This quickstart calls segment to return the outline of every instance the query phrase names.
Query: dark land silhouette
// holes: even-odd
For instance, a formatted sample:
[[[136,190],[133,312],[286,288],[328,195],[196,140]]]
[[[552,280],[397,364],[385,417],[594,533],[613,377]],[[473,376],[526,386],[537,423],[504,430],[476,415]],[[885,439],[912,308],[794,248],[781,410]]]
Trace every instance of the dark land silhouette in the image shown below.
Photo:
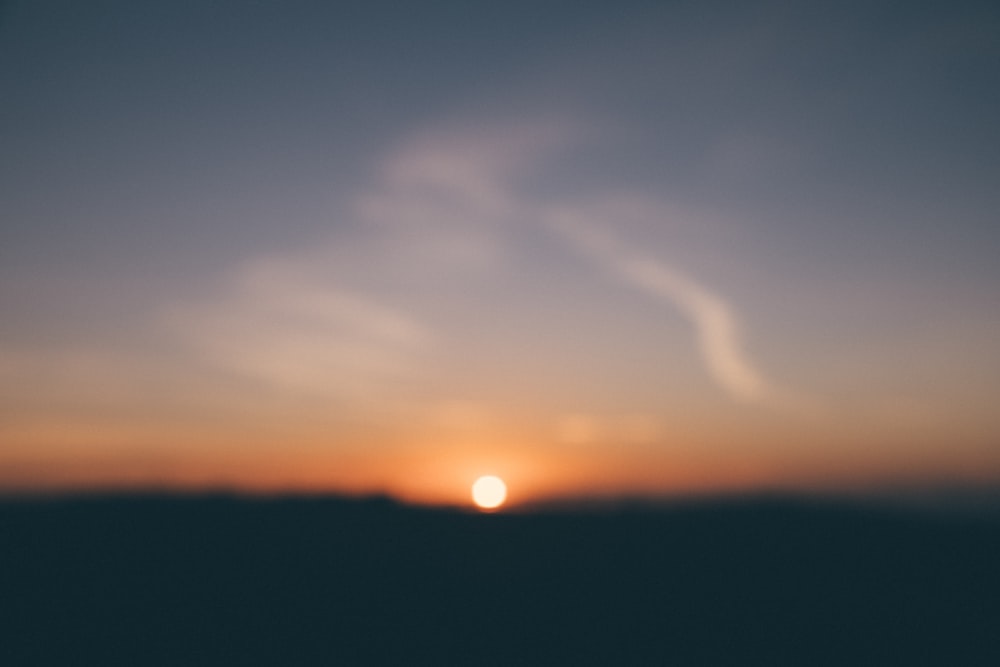
[[[869,505],[772,498],[483,515],[403,506],[386,499],[189,497],[110,495],[47,499],[10,498],[0,503],[0,665],[1000,665],[1000,522],[996,513],[947,513]]]

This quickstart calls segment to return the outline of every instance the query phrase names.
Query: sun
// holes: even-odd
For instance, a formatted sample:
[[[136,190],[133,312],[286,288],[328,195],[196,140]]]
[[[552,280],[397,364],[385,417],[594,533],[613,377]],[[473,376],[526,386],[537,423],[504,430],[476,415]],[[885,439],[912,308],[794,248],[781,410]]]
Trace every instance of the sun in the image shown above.
[[[472,486],[472,497],[475,504],[480,508],[486,510],[491,510],[500,507],[506,499],[507,493],[507,489],[503,480],[495,476],[482,476],[476,480]]]

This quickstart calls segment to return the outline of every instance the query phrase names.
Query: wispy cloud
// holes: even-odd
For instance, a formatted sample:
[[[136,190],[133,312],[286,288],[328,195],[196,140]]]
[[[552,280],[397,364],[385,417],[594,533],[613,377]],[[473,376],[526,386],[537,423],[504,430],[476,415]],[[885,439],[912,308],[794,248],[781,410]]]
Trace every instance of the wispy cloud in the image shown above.
[[[581,207],[565,207],[554,211],[520,197],[513,176],[520,171],[535,168],[571,135],[579,133],[580,126],[567,123],[560,125],[532,124],[423,136],[386,163],[383,173],[385,186],[365,202],[367,211],[400,220],[421,216],[423,220],[467,213],[471,207],[480,219],[516,212],[520,218],[548,223],[576,248],[613,273],[619,279],[677,308],[694,324],[701,353],[711,375],[733,397],[747,402],[762,401],[773,389],[744,353],[739,323],[728,301],[690,276],[665,263],[629,249],[579,212]]]
[[[582,133],[582,125],[564,121],[538,120],[487,125],[476,123],[467,127],[450,127],[443,131],[420,133],[386,160],[381,170],[383,193],[419,193],[424,196],[445,195],[450,199],[469,202],[481,213],[502,212],[512,204],[514,179],[535,167],[557,149]]]
[[[373,397],[420,366],[420,357],[435,341],[434,326],[416,317],[445,304],[467,288],[465,276],[493,268],[502,252],[502,222],[519,204],[511,180],[565,133],[556,124],[527,123],[463,132],[454,130],[422,133],[384,158],[371,187],[357,194],[346,206],[348,219],[339,221],[330,238],[298,251],[263,254],[236,267],[217,294],[171,307],[167,315],[173,326],[215,364],[279,388],[342,397]]]
[[[548,224],[576,249],[607,270],[616,278],[676,308],[691,321],[695,328],[702,357],[713,378],[733,397],[745,401],[759,401],[765,399],[771,391],[769,384],[756,369],[744,352],[738,322],[732,308],[726,300],[691,277],[662,261],[647,256],[624,245],[604,229],[574,210],[560,208],[547,215]]]
[[[474,132],[423,133],[384,158],[371,187],[357,194],[346,206],[348,219],[339,221],[330,237],[301,250],[262,254],[239,265],[216,295],[172,306],[167,315],[173,326],[213,363],[278,388],[339,397],[374,397],[420,365],[420,356],[434,341],[433,327],[415,316],[412,310],[448,299],[448,290],[461,289],[463,276],[494,265],[501,251],[496,227],[513,202],[508,180],[531,152],[538,151],[548,130],[539,124]]]
[[[236,271],[229,286],[215,299],[175,306],[166,313],[171,323],[212,362],[280,389],[352,397],[370,394],[385,382],[413,367],[412,353],[430,341],[430,330],[406,313],[371,296],[346,289],[326,276],[314,274],[308,262],[298,266],[291,256],[276,260],[258,260],[246,263]]]
[[[574,249],[623,282],[679,310],[693,324],[701,356],[712,378],[733,398],[750,403],[774,398],[776,392],[747,356],[735,310],[724,297],[670,264],[632,249],[607,232],[603,216],[571,198],[557,209],[525,195],[517,179],[536,170],[580,128],[572,124],[524,123],[489,129],[480,127],[419,135],[384,160],[374,184],[349,204],[357,223],[342,227],[328,247],[315,247],[301,253],[263,257],[241,266],[227,294],[219,300],[186,310],[178,318],[200,347],[215,361],[285,387],[310,388],[315,391],[357,390],[413,367],[414,355],[448,327],[454,320],[420,321],[413,314],[443,304],[450,317],[474,314],[451,307],[451,303],[469,304],[466,274],[494,266],[505,253],[519,250],[504,244],[518,235],[508,225],[557,229],[568,259]],[[395,293],[355,285],[395,284]],[[646,213],[657,214],[658,206],[646,203]]]

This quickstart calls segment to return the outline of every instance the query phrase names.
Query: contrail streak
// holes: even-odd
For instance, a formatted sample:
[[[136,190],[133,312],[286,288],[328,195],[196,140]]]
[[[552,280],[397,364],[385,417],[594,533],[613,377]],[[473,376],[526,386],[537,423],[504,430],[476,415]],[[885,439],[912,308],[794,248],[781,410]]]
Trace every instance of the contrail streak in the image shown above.
[[[620,280],[674,306],[694,324],[702,357],[713,378],[734,398],[749,402],[765,399],[769,391],[768,385],[743,353],[738,323],[731,309],[725,300],[691,278],[664,263],[644,256],[624,247],[604,231],[582,220],[572,212],[562,211],[550,217],[551,226],[581,252],[609,271]]]

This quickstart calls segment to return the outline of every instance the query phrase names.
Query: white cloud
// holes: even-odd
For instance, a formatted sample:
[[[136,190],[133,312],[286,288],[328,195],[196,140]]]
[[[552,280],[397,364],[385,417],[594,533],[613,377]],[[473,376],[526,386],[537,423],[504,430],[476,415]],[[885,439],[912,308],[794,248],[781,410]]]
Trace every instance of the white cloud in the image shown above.
[[[239,269],[234,288],[219,301],[188,309],[180,317],[182,324],[213,360],[284,386],[308,387],[316,391],[346,390],[377,385],[380,379],[413,369],[416,356],[432,339],[431,328],[447,328],[451,320],[441,319],[430,328],[401,307],[462,314],[446,300],[469,307],[470,271],[497,270],[515,233],[509,224],[554,228],[568,244],[621,281],[679,310],[694,326],[701,356],[712,378],[733,398],[751,403],[775,397],[775,391],[746,355],[737,317],[727,299],[669,264],[627,247],[605,231],[605,219],[616,212],[643,217],[668,213],[654,202],[611,195],[599,199],[596,208],[570,200],[567,205],[553,209],[522,195],[517,179],[540,168],[542,162],[580,129],[569,123],[523,123],[491,128],[475,127],[420,135],[384,160],[374,186],[350,204],[359,224],[343,228],[330,244],[295,254],[260,258]],[[370,287],[394,284],[396,292]]]
[[[731,307],[723,298],[689,276],[661,261],[653,259],[626,247],[584,215],[570,209],[563,208],[552,212],[547,218],[551,226],[575,248],[606,269],[616,278],[675,307],[690,320],[695,327],[701,354],[713,378],[733,397],[745,401],[758,401],[764,399],[770,391],[768,384],[744,353],[738,322]]]
[[[581,127],[567,122],[538,121],[489,125],[479,123],[463,128],[450,128],[445,131],[427,132],[417,136],[383,163],[381,188],[383,194],[397,195],[418,193],[434,202],[440,196],[450,201],[471,204],[480,215],[508,213],[513,201],[513,180],[530,170],[581,131]]]
[[[176,306],[167,313],[170,322],[212,362],[280,389],[332,395],[357,397],[370,395],[390,379],[414,368],[413,353],[429,343],[431,336],[427,328],[407,314],[368,295],[345,289],[327,275],[313,271],[309,262],[287,257],[277,260],[256,260],[239,267],[228,290],[213,300]]]
[[[235,270],[232,281],[219,296],[171,308],[169,318],[211,361],[278,387],[334,395],[374,395],[399,376],[414,371],[420,354],[432,341],[431,328],[408,312],[409,308],[440,304],[468,287],[463,277],[496,266],[502,253],[502,220],[518,203],[509,180],[562,135],[558,127],[546,124],[526,124],[458,132],[427,133],[416,138],[385,159],[371,190],[357,195],[348,207],[357,218],[342,225],[329,241],[295,252],[267,255],[246,262]]]

